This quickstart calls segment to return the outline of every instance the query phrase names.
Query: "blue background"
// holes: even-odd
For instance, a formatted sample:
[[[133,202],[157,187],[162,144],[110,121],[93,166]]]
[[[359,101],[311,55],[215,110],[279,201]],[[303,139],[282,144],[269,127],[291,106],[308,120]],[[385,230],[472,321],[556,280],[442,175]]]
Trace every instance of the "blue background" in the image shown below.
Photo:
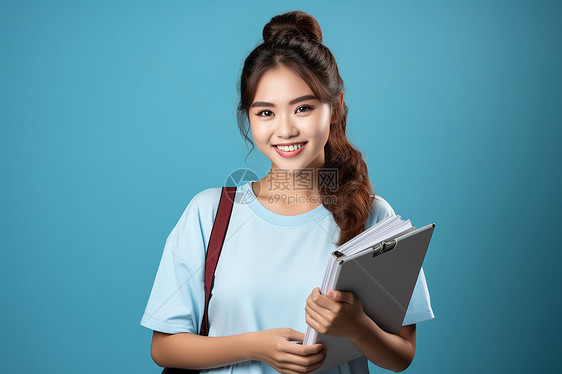
[[[559,232],[561,173],[560,167],[561,2],[517,1],[424,1],[344,2],[339,1],[227,2],[206,1],[30,2],[2,1],[0,5],[0,69],[1,300],[2,372],[61,372],[106,373],[160,373],[150,356],[151,331],[139,325],[166,238],[192,197],[202,189],[222,186],[230,171],[247,166],[263,177],[270,164],[256,148],[245,164],[246,148],[235,123],[236,83],[245,57],[260,42],[262,28],[274,15],[299,8],[318,18],[326,44],[335,56],[346,85],[345,99],[350,109],[348,129],[350,141],[365,154],[374,186],[398,213],[420,227],[434,221],[437,226],[424,266],[436,319],[418,325],[416,356],[407,373],[554,372],[559,363],[561,329],[557,321],[561,305],[560,246],[555,238]],[[385,372],[371,364],[371,372]]]

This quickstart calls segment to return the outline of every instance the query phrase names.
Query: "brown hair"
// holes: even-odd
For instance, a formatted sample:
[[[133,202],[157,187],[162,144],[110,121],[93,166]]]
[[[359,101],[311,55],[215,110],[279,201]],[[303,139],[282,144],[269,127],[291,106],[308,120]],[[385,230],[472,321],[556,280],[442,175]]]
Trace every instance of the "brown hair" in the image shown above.
[[[238,86],[240,97],[237,115],[239,129],[245,140],[251,144],[252,148],[248,154],[253,150],[254,144],[248,136],[249,128],[249,108],[253,101],[259,80],[266,70],[282,66],[290,69],[304,80],[320,101],[331,105],[334,122],[330,124],[329,137],[324,149],[325,155],[324,169],[337,169],[337,184],[335,191],[325,185],[320,184],[319,189],[322,197],[335,196],[335,199],[325,198],[323,202],[324,207],[331,212],[341,231],[337,246],[346,242],[363,231],[374,197],[374,187],[368,177],[368,170],[360,152],[351,145],[346,136],[346,122],[348,111],[347,104],[340,102],[340,92],[344,92],[344,83],[339,73],[335,59],[329,49],[322,44],[322,31],[316,19],[303,11],[292,11],[273,17],[263,28],[263,42],[254,49],[245,60]]]

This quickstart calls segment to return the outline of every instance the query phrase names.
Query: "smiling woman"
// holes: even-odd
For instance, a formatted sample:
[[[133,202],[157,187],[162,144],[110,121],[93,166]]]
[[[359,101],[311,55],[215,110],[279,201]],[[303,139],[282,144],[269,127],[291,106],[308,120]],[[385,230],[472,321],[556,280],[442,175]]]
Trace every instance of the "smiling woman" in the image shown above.
[[[338,243],[340,245],[362,232],[374,197],[374,187],[370,181],[366,164],[360,152],[349,143],[345,133],[348,108],[344,100],[344,83],[338,71],[336,60],[330,51],[322,42],[322,32],[315,18],[303,12],[295,11],[274,17],[263,29],[264,42],[253,50],[246,59],[239,82],[240,98],[238,109],[238,123],[240,131],[253,150],[254,144],[248,134],[250,129],[256,146],[272,161],[271,171],[255,185],[259,196],[268,184],[266,196],[276,193],[273,181],[281,169],[293,182],[298,176],[298,171],[304,168],[312,170],[314,175],[308,182],[304,191],[296,191],[292,182],[282,187],[292,194],[306,197],[321,196],[324,207],[331,212],[341,231]],[[273,147],[279,144],[289,144],[306,142],[306,146],[297,152]],[[332,183],[314,183],[322,178],[319,174],[334,170]]]
[[[206,306],[206,274],[198,270],[206,268],[209,242],[221,195],[221,187],[206,188],[193,198],[167,240],[151,294],[141,324],[154,330],[152,353],[155,362],[164,367],[199,369],[202,373],[309,373],[321,367],[327,354],[322,344],[301,345],[307,326],[324,331],[328,335],[347,337],[365,355],[326,371],[327,374],[368,373],[367,359],[381,367],[395,371],[404,370],[412,361],[415,353],[416,323],[433,318],[424,272],[420,271],[401,331],[396,335],[385,332],[363,312],[361,301],[349,292],[338,291],[329,295],[320,295],[318,286],[322,280],[330,254],[339,246],[395,212],[387,201],[375,194],[362,154],[351,145],[346,136],[347,106],[344,100],[344,87],[334,56],[322,42],[322,33],[315,17],[300,11],[293,11],[273,17],[263,30],[264,41],[251,52],[245,61],[239,83],[238,126],[244,138],[263,153],[271,162],[271,168],[265,177],[239,186],[240,194],[249,198],[242,203],[233,204],[228,223],[229,231],[222,248],[212,283],[212,297]],[[208,336],[198,336],[206,309],[209,323]],[[274,199],[281,194],[291,198]]]

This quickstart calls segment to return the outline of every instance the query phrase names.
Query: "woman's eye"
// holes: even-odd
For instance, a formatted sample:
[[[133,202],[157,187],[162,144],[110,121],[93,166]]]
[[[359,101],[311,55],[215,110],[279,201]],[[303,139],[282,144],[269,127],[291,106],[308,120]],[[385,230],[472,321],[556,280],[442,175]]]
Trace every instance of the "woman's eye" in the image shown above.
[[[265,117],[261,115],[266,112],[272,113],[271,111],[267,110],[263,110],[261,111],[260,111],[255,115],[260,116]],[[269,116],[264,116],[267,117]]]
[[[301,107],[297,108],[297,113],[299,109],[307,109],[307,110],[303,112],[305,112],[310,110],[314,108],[308,105],[302,105],[304,106],[299,106]],[[303,113],[302,111],[301,113]]]

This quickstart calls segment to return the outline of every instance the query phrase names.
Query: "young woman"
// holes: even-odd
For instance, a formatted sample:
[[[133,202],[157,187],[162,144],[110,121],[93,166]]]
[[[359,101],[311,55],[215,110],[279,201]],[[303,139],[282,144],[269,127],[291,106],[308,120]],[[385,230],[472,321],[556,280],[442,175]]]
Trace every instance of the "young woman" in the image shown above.
[[[242,184],[237,191],[246,197],[233,206],[228,231],[217,266],[212,294],[208,308],[209,336],[198,335],[204,308],[204,267],[206,250],[221,192],[221,187],[208,188],[195,195],[168,237],[141,325],[154,330],[151,353],[154,361],[161,367],[201,369],[203,373],[306,373],[319,368],[327,355],[322,343],[306,346],[293,343],[303,340],[308,325],[326,335],[347,336],[365,355],[332,369],[326,373],[368,373],[367,359],[378,366],[398,372],[407,368],[414,358],[416,341],[416,323],[434,318],[424,274],[421,269],[399,336],[385,332],[363,312],[361,301],[349,292],[330,292],[320,295],[319,288],[330,254],[337,247],[394,212],[383,198],[374,194],[365,163],[361,155],[345,138],[347,107],[343,99],[344,85],[333,56],[323,44],[321,30],[315,18],[301,11],[292,11],[272,18],[263,31],[264,42],[253,50],[245,61],[240,82],[239,124],[241,133],[252,144],[248,134],[250,130],[256,146],[271,162],[271,169],[263,179]]]

